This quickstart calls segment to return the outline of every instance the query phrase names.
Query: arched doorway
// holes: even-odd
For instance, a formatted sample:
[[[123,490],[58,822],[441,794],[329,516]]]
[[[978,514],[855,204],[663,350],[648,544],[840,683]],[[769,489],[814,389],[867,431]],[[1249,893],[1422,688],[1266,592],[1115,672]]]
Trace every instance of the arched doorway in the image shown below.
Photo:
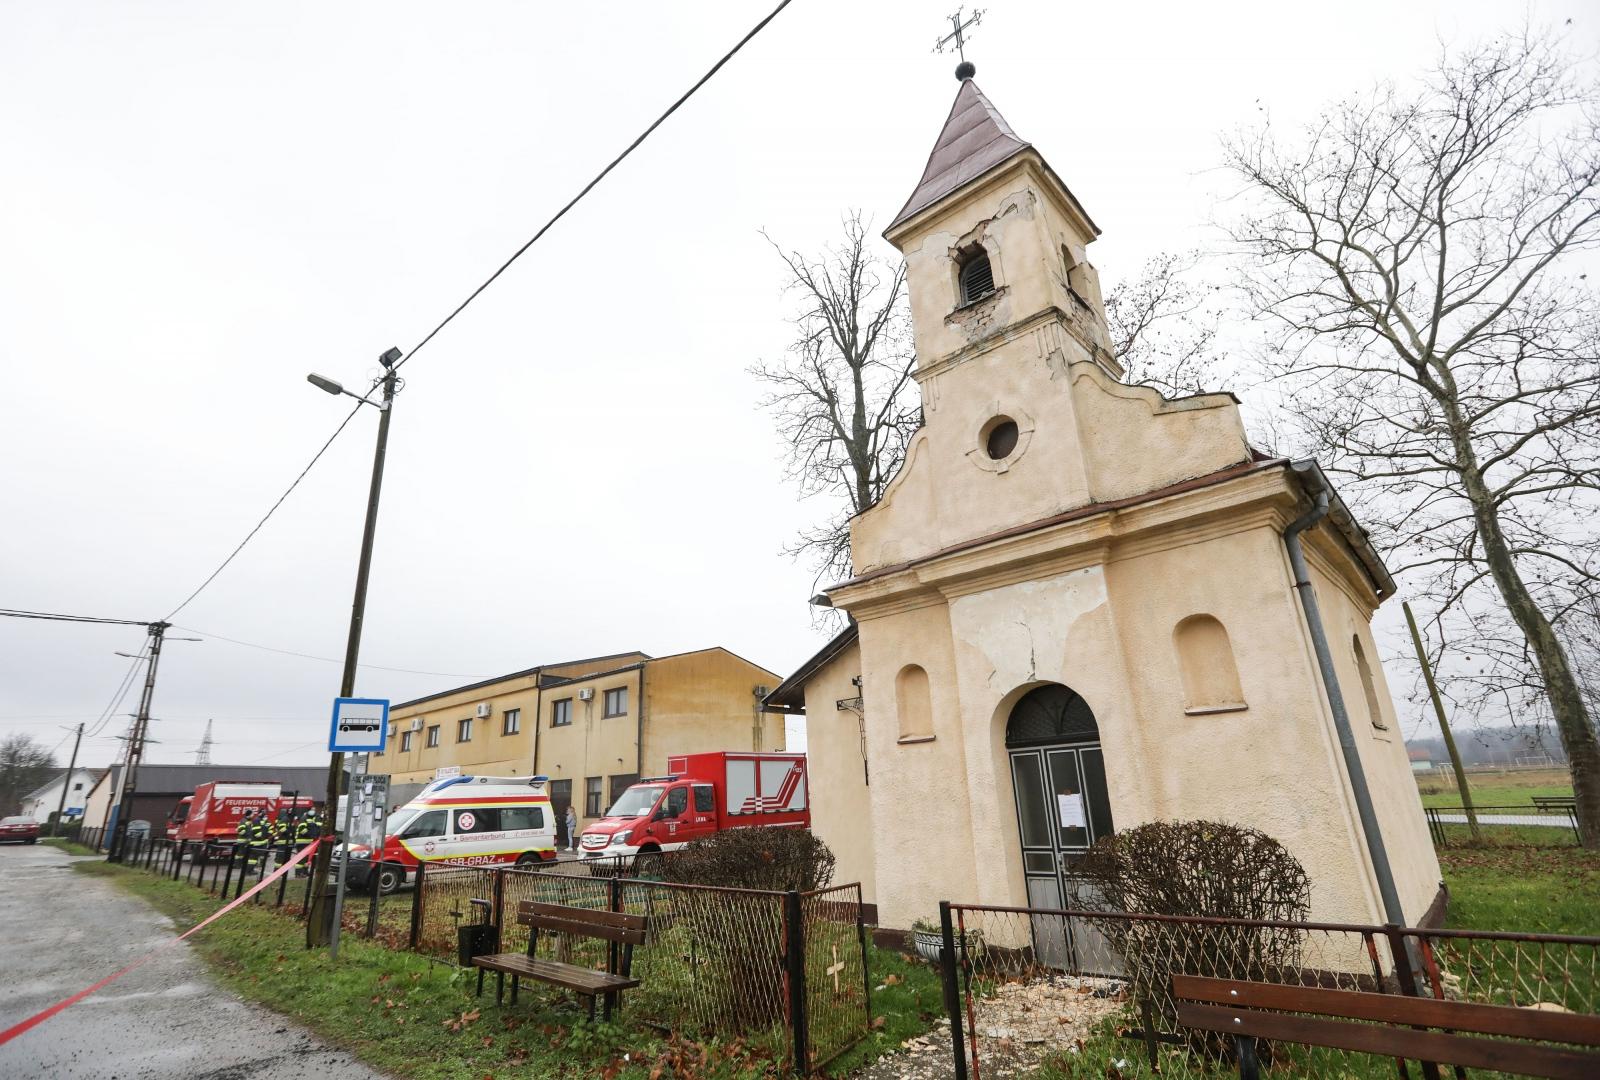
[[[1076,692],[1060,684],[1046,684],[1027,692],[1012,708],[1007,722],[1005,744],[1009,756],[1029,907],[1062,908],[1071,905],[1071,866],[1094,841],[1114,831],[1098,727],[1091,708]]]

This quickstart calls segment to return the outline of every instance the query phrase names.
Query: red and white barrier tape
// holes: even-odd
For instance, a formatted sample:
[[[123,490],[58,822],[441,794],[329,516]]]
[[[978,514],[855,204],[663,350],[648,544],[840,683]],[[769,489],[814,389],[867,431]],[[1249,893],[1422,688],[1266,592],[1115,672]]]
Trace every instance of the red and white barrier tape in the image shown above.
[[[237,898],[185,932],[165,943],[153,951],[83,990],[33,1015],[0,1033],[0,1046],[5,1044],[141,966],[168,949],[209,925],[252,898],[292,869],[304,859],[314,852],[321,841],[317,840],[298,852],[280,867]]]

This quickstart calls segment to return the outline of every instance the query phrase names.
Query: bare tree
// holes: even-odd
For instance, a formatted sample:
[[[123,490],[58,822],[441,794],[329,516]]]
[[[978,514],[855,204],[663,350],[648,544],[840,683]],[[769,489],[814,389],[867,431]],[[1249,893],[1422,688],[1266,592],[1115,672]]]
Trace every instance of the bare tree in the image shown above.
[[[843,239],[814,256],[783,248],[767,237],[789,272],[788,292],[797,298],[796,337],[780,362],[756,364],[749,370],[769,388],[759,403],[773,413],[779,431],[790,445],[785,471],[805,495],[838,496],[843,506],[823,523],[801,535],[788,553],[811,560],[819,579],[837,580],[850,576],[849,519],[875,504],[903,461],[908,441],[921,424],[920,400],[912,373],[915,365],[903,262],[892,262],[869,249],[867,230],[858,211],[845,217]]]
[[[1147,260],[1136,277],[1118,285],[1105,296],[1104,307],[1114,353],[1123,366],[1129,381],[1152,386],[1168,396],[1187,396],[1216,389],[1218,355],[1216,340],[1222,312],[1217,302],[1219,286],[1198,283],[1195,274],[1202,260],[1198,251],[1181,254],[1164,253]]]
[[[1452,637],[1500,611],[1522,639],[1498,664],[1535,677],[1570,761],[1585,844],[1600,848],[1600,754],[1591,713],[1560,633],[1561,623],[1600,580],[1594,529],[1600,498],[1600,308],[1579,272],[1583,253],[1600,246],[1600,96],[1551,36],[1522,32],[1442,58],[1429,79],[1413,92],[1389,86],[1332,107],[1303,137],[1283,146],[1267,128],[1231,141],[1226,157],[1262,209],[1234,226],[1234,237],[1254,259],[1247,287],[1253,306],[1276,330],[1280,351],[1266,362],[1302,435],[1330,469],[1343,475],[1381,542],[1402,552],[1402,571],[1429,593],[1436,620],[1457,619]]]
[[[19,813],[23,797],[49,780],[54,768],[54,756],[30,735],[13,734],[0,741],[0,817]]]

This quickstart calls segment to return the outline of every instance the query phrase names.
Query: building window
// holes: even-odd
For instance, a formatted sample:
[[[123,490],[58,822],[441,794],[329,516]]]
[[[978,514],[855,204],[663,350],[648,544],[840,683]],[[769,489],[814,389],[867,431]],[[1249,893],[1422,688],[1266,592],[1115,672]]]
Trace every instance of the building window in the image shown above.
[[[1359,636],[1352,636],[1352,647],[1372,727],[1378,730],[1388,730],[1384,721],[1372,669],[1365,655]]]
[[[1011,456],[1017,448],[1020,436],[1020,430],[1016,421],[1009,417],[1002,415],[993,418],[985,424],[980,436],[986,454],[992,461],[1002,461]]]
[[[554,727],[570,725],[572,717],[572,698],[566,698],[553,701],[551,708],[551,726]]]
[[[605,690],[603,696],[603,719],[625,715],[627,711],[627,687],[619,687]]]
[[[401,733],[400,750],[403,754],[409,752],[413,749],[413,740],[414,732],[408,730]]]
[[[78,782],[74,784],[73,789],[75,791],[81,791],[84,786],[83,782]]]
[[[473,722],[471,718],[466,718],[458,721],[457,743],[470,741],[472,736],[472,726]]]
[[[1185,697],[1185,711],[1190,714],[1244,710],[1246,705],[1229,636],[1223,624],[1210,614],[1195,614],[1178,622],[1173,635]]]
[[[427,748],[437,748],[440,744],[440,725],[432,725],[427,728],[425,744]]]
[[[588,777],[585,781],[585,816],[589,818],[596,818],[602,816],[603,810],[601,805],[602,791],[602,777]]]
[[[992,270],[988,255],[980,249],[966,258],[961,264],[959,274],[960,303],[964,305],[975,302],[995,292]]]
[[[609,781],[609,803],[614,804],[629,787],[638,782],[639,774],[619,774],[610,776]]]
[[[503,735],[514,735],[520,733],[520,709],[508,709],[503,712]]]
[[[931,712],[931,699],[928,677],[924,669],[917,665],[907,665],[898,674],[896,680],[896,692],[900,742],[928,741],[934,737]]]

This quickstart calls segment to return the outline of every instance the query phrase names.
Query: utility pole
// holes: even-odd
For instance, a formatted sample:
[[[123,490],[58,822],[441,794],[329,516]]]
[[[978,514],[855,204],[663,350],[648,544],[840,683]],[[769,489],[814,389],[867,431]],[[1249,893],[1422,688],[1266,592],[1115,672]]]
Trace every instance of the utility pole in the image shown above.
[[[384,367],[379,423],[345,657],[339,697],[353,697],[374,539],[379,505],[393,401],[399,383],[392,365],[401,358],[400,350],[391,348],[379,358]],[[307,921],[307,948],[329,944],[330,935],[324,931],[325,908],[329,901],[325,888],[332,852],[332,843],[318,843],[313,860],[311,901]],[[330,757],[324,819],[330,829],[336,816],[344,763],[342,752],[333,752]],[[349,859],[342,859],[339,888],[342,893],[344,871]],[[328,390],[327,385],[313,377],[313,384]],[[332,384],[336,393],[349,393]]]
[[[150,645],[146,677],[128,748],[127,760],[117,801],[117,817],[116,834],[110,856],[110,861],[121,861],[123,845],[128,825],[128,813],[132,797],[137,793],[137,772],[147,734],[156,677],[164,634],[171,624],[159,620],[148,625]]]
[[[1469,789],[1464,769],[1421,636],[1409,603],[1405,601],[1402,606],[1429,694],[1458,786],[1473,843],[1482,843],[1481,831]]]
[[[76,760],[83,735],[84,725],[80,722],[77,726],[73,749],[70,759],[68,768],[64,776],[62,793],[56,816],[51,829],[51,836],[58,835],[67,796],[75,769]]]

